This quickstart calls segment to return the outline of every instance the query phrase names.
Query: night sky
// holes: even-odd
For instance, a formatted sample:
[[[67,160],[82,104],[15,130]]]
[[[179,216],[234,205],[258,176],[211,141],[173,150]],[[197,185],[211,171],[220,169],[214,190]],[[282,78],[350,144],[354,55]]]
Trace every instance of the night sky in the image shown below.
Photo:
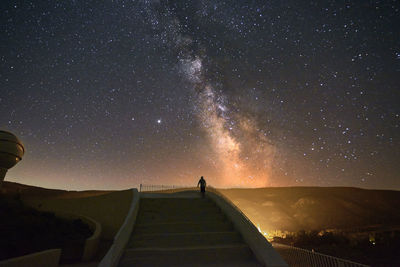
[[[0,84],[0,129],[14,132],[25,145],[26,153],[22,161],[8,172],[5,180],[54,188],[79,189],[115,189],[136,187],[140,184],[162,184],[195,185],[202,174],[210,185],[224,187],[303,186],[354,186],[366,188],[400,189],[400,1],[216,1],[196,0],[174,1],[15,1],[1,1]]]

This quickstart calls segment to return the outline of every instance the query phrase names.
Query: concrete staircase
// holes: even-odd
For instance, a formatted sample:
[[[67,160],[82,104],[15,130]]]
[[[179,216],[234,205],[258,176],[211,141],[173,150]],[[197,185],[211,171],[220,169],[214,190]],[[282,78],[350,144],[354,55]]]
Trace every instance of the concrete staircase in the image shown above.
[[[120,267],[137,266],[251,266],[260,266],[250,249],[243,241],[240,235],[215,204],[211,200],[199,198],[141,198],[140,207],[134,230],[119,264]]]

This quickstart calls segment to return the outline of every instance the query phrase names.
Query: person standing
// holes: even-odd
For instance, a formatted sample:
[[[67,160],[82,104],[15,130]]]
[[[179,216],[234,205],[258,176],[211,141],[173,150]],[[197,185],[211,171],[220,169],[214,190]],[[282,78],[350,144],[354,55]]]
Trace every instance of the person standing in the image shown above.
[[[202,175],[197,185],[198,188],[200,185],[200,191],[202,195],[203,199],[204,198],[206,185],[206,181],[203,177]]]

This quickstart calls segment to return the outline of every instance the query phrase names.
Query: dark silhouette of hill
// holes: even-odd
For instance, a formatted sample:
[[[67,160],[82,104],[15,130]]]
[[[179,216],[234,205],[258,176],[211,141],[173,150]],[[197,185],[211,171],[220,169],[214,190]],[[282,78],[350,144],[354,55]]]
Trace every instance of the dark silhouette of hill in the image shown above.
[[[72,198],[77,197],[87,197],[100,195],[109,193],[114,191],[110,190],[108,191],[98,190],[74,191],[63,190],[59,189],[50,189],[34,186],[28,185],[12,182],[4,181],[0,189],[0,193],[8,195],[10,194],[14,195],[19,194],[26,196],[34,196],[63,198],[64,197]]]
[[[371,190],[347,187],[277,187],[275,188],[243,189],[223,189],[220,191],[230,199],[252,220],[255,225],[259,225],[263,231],[271,231],[275,230],[296,232],[302,230],[308,231],[313,230],[338,229],[353,231],[358,228],[369,228],[374,229],[395,227],[400,225],[400,214],[398,210],[400,206],[400,191],[382,190]]]

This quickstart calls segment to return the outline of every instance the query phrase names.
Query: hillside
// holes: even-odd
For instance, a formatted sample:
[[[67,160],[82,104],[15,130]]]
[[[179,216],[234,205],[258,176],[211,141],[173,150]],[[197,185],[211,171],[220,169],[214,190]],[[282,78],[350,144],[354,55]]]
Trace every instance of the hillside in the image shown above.
[[[350,231],[356,228],[372,227],[375,228],[386,228],[395,227],[400,225],[400,214],[398,211],[400,204],[400,191],[378,190],[369,190],[356,188],[340,187],[277,187],[275,188],[243,189],[221,189],[220,191],[234,203],[252,220],[255,225],[259,225],[263,231],[272,231],[276,230],[296,232],[302,230],[347,229]]]
[[[35,196],[57,198],[77,198],[95,196],[101,195],[109,193],[114,191],[102,191],[98,190],[78,191],[70,191],[58,189],[50,189],[34,186],[28,185],[12,182],[7,181],[3,181],[2,187],[0,189],[0,193],[8,195],[9,193],[14,195],[19,194],[25,196]]]

